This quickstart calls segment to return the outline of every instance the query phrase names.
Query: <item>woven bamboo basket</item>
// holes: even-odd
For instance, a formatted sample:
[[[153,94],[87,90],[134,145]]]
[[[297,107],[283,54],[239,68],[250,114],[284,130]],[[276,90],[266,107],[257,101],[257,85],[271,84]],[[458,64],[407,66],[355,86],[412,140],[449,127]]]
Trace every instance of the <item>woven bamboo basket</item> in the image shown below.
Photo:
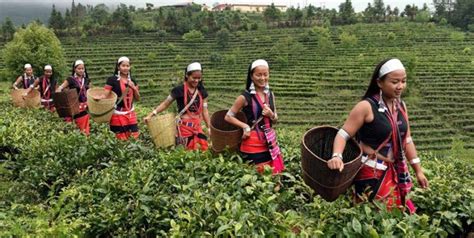
[[[28,108],[37,108],[41,107],[41,98],[40,93],[37,89],[33,89],[24,97],[25,99],[25,106]]]
[[[165,113],[167,114],[158,115],[153,117],[147,122],[147,126],[150,132],[150,134],[156,147],[161,148],[165,148],[170,146],[175,145],[176,135],[177,132],[176,129],[175,113]]]
[[[242,129],[229,123],[224,119],[227,112],[227,110],[223,110],[213,113],[210,120],[211,122],[210,128],[211,132],[212,150],[218,153],[223,151],[227,148],[231,151],[236,151],[241,141],[241,138],[243,133]],[[236,118],[245,123],[247,122],[245,115],[242,111],[236,114]]]
[[[12,102],[15,107],[19,107],[22,108],[26,107],[25,102],[25,98],[24,100],[23,95],[26,91],[26,89],[20,89],[16,90],[12,90],[11,93]]]
[[[91,117],[95,122],[100,123],[109,123],[114,111],[117,98],[117,96],[112,90],[108,96],[109,97],[98,100],[93,99],[95,96],[104,95],[108,92],[103,88],[92,88],[87,91],[87,98],[88,112]]]
[[[344,168],[342,172],[329,169],[327,162],[332,156],[333,141],[338,131],[337,127],[325,126],[321,126],[310,129],[304,134],[301,145],[303,178],[306,184],[312,188],[318,194],[324,199],[328,201],[334,201],[351,186],[354,179],[362,165],[361,160],[362,152],[358,143],[353,139],[348,140],[343,155]]]
[[[61,92],[57,92],[52,95],[54,103],[55,103],[56,110],[60,118],[61,117],[71,117],[79,113],[79,100],[77,91],[74,89],[66,89]]]

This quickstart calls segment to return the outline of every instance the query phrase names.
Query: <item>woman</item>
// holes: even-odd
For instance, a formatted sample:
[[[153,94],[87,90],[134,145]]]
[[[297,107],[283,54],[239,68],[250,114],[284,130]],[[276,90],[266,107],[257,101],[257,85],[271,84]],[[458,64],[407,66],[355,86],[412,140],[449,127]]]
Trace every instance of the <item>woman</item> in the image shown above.
[[[16,90],[20,89],[27,89],[35,82],[36,78],[33,74],[33,69],[31,65],[32,64],[25,64],[24,67],[24,71],[23,75],[19,76],[13,84],[13,88]]]
[[[282,156],[278,146],[272,125],[277,122],[278,118],[276,111],[274,94],[271,91],[268,84],[269,78],[269,68],[268,64],[265,60],[259,59],[250,64],[247,76],[246,89],[236,100],[225,117],[226,121],[243,129],[242,144],[241,142],[240,150],[244,159],[249,162],[256,165],[257,171],[263,172],[265,166],[271,166],[274,174],[281,172],[284,168]],[[243,111],[249,124],[240,121],[234,116],[241,110]]]
[[[66,121],[71,122],[73,118],[74,120],[77,126],[84,134],[89,135],[90,130],[89,121],[89,115],[87,111],[87,95],[86,93],[89,88],[90,81],[88,77],[87,71],[84,62],[81,60],[76,60],[72,66],[72,71],[71,76],[66,79],[57,89],[56,92],[61,92],[64,88],[75,89],[79,96],[79,113],[75,115],[71,118],[65,118]]]
[[[348,139],[357,134],[364,154],[362,160],[364,164],[355,179],[356,201],[361,201],[365,191],[369,189],[369,199],[382,200],[386,202],[388,210],[397,207],[403,209],[407,207],[410,213],[415,212],[415,205],[405,197],[410,190],[412,185],[406,161],[405,155],[415,172],[419,184],[423,188],[428,187],[428,182],[422,170],[415,146],[411,138],[406,106],[400,97],[406,86],[407,75],[403,64],[397,59],[383,60],[375,69],[369,86],[362,100],[352,110],[343,126],[336,135],[334,141],[332,158],[328,161],[328,168],[341,171],[345,168],[342,159],[342,153]]]
[[[203,119],[208,129],[208,134],[210,134],[210,119],[208,111],[208,94],[203,85],[202,80],[202,68],[200,63],[195,62],[188,65],[185,70],[184,83],[172,89],[171,94],[154,110],[146,117],[144,119],[145,122],[149,121],[151,117],[167,109],[174,100],[176,100],[179,112],[178,114],[177,127],[178,131],[177,140],[177,144],[181,144],[189,150],[199,150],[206,151],[208,148],[207,137],[204,133],[201,126],[201,122]]]
[[[139,134],[136,114],[134,110],[133,101],[135,100],[140,101],[140,95],[136,81],[131,76],[131,72],[130,68],[131,66],[129,58],[125,57],[118,58],[115,68],[114,75],[108,78],[104,88],[109,92],[105,95],[97,96],[93,99],[98,100],[108,97],[112,90],[118,97],[116,107],[110,122],[110,128],[115,134],[117,139],[122,140],[126,140],[132,137],[136,139],[138,138]]]
[[[41,103],[43,107],[51,111],[53,113],[55,109],[52,97],[52,92],[57,90],[57,83],[56,79],[52,77],[53,75],[53,70],[51,65],[46,65],[44,68],[44,75],[41,77],[35,80],[33,84],[32,83],[26,92],[25,91],[25,96],[34,88],[38,87],[39,85],[39,89],[41,97]]]

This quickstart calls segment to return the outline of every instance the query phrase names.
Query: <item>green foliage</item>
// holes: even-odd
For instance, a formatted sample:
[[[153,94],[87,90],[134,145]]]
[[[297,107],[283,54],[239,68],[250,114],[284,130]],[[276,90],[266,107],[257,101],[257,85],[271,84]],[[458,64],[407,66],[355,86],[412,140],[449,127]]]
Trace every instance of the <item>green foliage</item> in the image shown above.
[[[230,39],[230,34],[229,30],[225,29],[222,29],[218,31],[216,35],[216,41],[217,45],[221,48],[226,48]]]
[[[430,21],[431,15],[429,11],[421,11],[417,13],[415,20],[417,22],[425,22],[425,23]]]
[[[65,73],[66,68],[63,49],[60,42],[52,30],[34,23],[32,23],[25,29],[19,29],[12,40],[5,47],[2,52],[7,71],[7,78],[12,79],[23,73],[23,67],[25,63],[30,63],[37,74],[42,74],[42,70],[45,64],[51,64],[58,78],[61,78]]]
[[[469,55],[471,54],[471,48],[469,47],[467,47],[463,49],[463,53]]]
[[[465,34],[462,32],[452,32],[450,35],[451,40],[456,41],[463,41],[465,38]]]
[[[270,22],[276,21],[280,19],[281,15],[281,14],[280,10],[275,7],[274,3],[271,4],[271,5],[264,10],[263,14],[264,18],[267,23]]]
[[[203,34],[199,31],[195,30],[191,30],[190,32],[184,34],[183,37],[182,37],[185,42],[194,43],[196,43],[203,42],[204,38]]]
[[[289,35],[288,37],[282,38],[278,40],[270,50],[269,53],[269,58],[274,58],[276,59],[276,63],[280,65],[281,66],[288,66],[289,61],[292,60],[297,60],[303,53],[305,49],[305,47],[299,42]]]
[[[386,37],[387,37],[387,40],[393,41],[397,39],[397,37],[395,33],[393,32],[389,32]]]
[[[214,52],[212,52],[209,57],[209,59],[212,65],[217,66],[223,61],[223,58],[220,53]]]
[[[3,23],[1,27],[1,29],[2,37],[4,41],[8,41],[12,39],[15,32],[15,28],[13,24],[13,23],[9,17],[7,17]]]
[[[105,125],[92,124],[92,135],[87,137],[77,132],[73,125],[64,123],[54,115],[45,111],[16,109],[3,101],[0,113],[0,145],[14,149],[18,152],[2,153],[1,176],[0,236],[119,236],[123,237],[142,236],[329,236],[363,237],[368,234],[373,237],[412,237],[460,235],[470,227],[474,213],[472,164],[448,157],[439,158],[430,154],[422,154],[425,173],[430,182],[430,188],[426,190],[415,188],[410,196],[418,208],[417,214],[411,215],[396,210],[389,212],[382,203],[352,205],[350,191],[332,203],[324,201],[305,185],[301,177],[299,135],[291,130],[279,130],[279,139],[287,168],[285,172],[274,177],[268,169],[263,175],[257,173],[253,167],[244,164],[238,155],[232,153],[216,154],[186,151],[181,147],[170,150],[154,150],[146,131],[139,141],[119,142]],[[139,115],[146,113],[138,108]]]
[[[344,32],[339,35],[340,42],[341,40],[341,45],[344,47],[353,47],[357,45],[358,41],[357,35],[356,37],[355,35],[345,32]]]

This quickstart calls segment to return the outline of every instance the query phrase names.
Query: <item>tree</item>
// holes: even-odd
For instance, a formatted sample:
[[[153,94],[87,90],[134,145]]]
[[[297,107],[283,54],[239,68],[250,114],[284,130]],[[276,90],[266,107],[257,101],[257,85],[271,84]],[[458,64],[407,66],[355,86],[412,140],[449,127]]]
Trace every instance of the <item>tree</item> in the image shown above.
[[[316,14],[316,8],[312,5],[310,4],[306,9],[306,20],[312,21]]]
[[[151,3],[146,3],[146,9],[147,11],[151,11],[154,7],[155,6]]]
[[[90,12],[90,14],[89,14],[94,23],[96,23],[100,25],[104,25],[109,21],[110,17],[109,11],[108,7],[104,4],[97,4]]]
[[[286,12],[286,13],[288,16],[288,20],[297,24],[298,24],[302,21],[303,17],[303,13],[300,9],[299,7],[295,9],[294,7],[290,7]]]
[[[346,0],[345,2],[340,4],[339,7],[339,15],[341,20],[339,21],[343,24],[352,24],[356,22],[356,17],[354,9],[352,5],[351,0]]]
[[[31,23],[24,29],[19,29],[17,33],[14,36],[13,40],[6,44],[6,45],[2,52],[6,68],[6,75],[12,79],[23,72],[23,65],[29,62],[38,73],[44,65],[48,64],[52,65],[57,76],[60,77],[64,76],[66,68],[64,55],[64,51],[59,40],[51,29],[49,29],[36,23]]]
[[[55,29],[55,30],[59,30],[64,29],[65,25],[64,19],[63,18],[61,12],[57,11],[54,4],[53,3],[51,14],[49,20],[49,27]]]
[[[368,5],[364,11],[364,14],[363,12],[365,22],[372,23],[376,21],[375,10],[372,6],[371,3],[368,3]]]
[[[376,21],[380,22],[385,20],[385,18],[386,14],[384,5],[383,0],[374,0],[374,14]]]
[[[416,16],[418,11],[418,7],[413,4],[414,5],[406,5],[406,7],[405,8],[403,13],[402,11],[402,16],[404,16],[409,17],[412,22],[414,20]]]
[[[13,23],[9,17],[7,17],[2,25],[1,29],[2,31],[2,38],[6,41],[8,41],[12,39],[14,35],[15,31],[15,27],[14,27]]]
[[[268,23],[270,22],[277,21],[280,19],[280,14],[281,14],[280,10],[275,7],[274,3],[273,2],[270,6],[265,9],[263,13],[265,21]]]
[[[457,0],[455,4],[454,3],[453,11],[451,16],[448,20],[450,23],[456,26],[460,27],[464,29],[468,29],[469,25],[470,25],[474,24],[474,1],[470,0]]]
[[[70,28],[75,25],[74,24],[70,11],[68,10],[70,9],[66,9],[64,20],[65,24],[65,28]]]
[[[216,35],[216,41],[218,46],[222,48],[224,48],[228,45],[230,37],[230,33],[226,28],[219,30]]]
[[[113,12],[112,17],[112,21],[114,26],[124,29],[129,32],[132,32],[134,28],[133,27],[133,22],[129,13],[129,11],[128,7],[124,4],[120,4],[117,9]]]
[[[203,34],[200,31],[192,30],[189,32],[184,34],[182,38],[185,42],[196,43],[203,42],[204,38]]]

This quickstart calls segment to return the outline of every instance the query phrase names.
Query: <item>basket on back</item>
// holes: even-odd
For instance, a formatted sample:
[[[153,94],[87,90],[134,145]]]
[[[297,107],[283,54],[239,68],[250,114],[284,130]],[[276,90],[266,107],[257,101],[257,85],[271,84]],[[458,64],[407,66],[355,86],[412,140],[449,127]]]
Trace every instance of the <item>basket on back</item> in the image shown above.
[[[79,113],[79,100],[77,91],[74,89],[66,89],[62,91],[54,93],[52,96],[55,104],[56,110],[60,118],[61,117],[71,117]]]
[[[336,200],[338,196],[346,191],[351,185],[362,164],[361,161],[362,152],[357,142],[353,139],[348,140],[345,148],[343,154],[344,169],[342,171],[329,169],[327,162],[332,156],[333,142],[338,130],[337,128],[329,126],[321,126],[310,129],[306,132],[303,137],[301,146],[303,179],[307,185],[314,189],[314,191],[327,201],[332,201]]]
[[[94,100],[93,98],[101,95],[105,95],[109,92],[103,88],[92,88],[87,91],[87,98],[88,112],[90,116],[95,122],[100,123],[109,123],[112,116],[115,108],[115,104],[117,99],[117,96],[112,90],[108,96],[109,97],[98,100]]]
[[[25,105],[28,108],[39,108],[41,105],[41,98],[40,93],[37,89],[33,89],[24,97]]]
[[[233,125],[224,120],[227,110],[222,110],[214,113],[213,114],[210,119],[211,125],[210,124],[211,134],[212,148],[214,152],[222,152],[226,147],[232,151],[238,150],[238,145],[240,144],[243,132],[241,128]],[[245,123],[247,122],[244,112],[240,112],[236,114],[236,118],[241,121]]]
[[[11,93],[12,102],[15,107],[19,107],[21,108],[26,107],[25,102],[25,98],[24,100],[23,96],[27,89],[19,89],[17,90],[12,90]]]
[[[174,113],[165,113],[167,114],[158,115],[153,117],[147,122],[147,126],[150,132],[153,141],[156,147],[163,148],[171,146],[175,144],[176,136],[176,124],[175,117]]]

